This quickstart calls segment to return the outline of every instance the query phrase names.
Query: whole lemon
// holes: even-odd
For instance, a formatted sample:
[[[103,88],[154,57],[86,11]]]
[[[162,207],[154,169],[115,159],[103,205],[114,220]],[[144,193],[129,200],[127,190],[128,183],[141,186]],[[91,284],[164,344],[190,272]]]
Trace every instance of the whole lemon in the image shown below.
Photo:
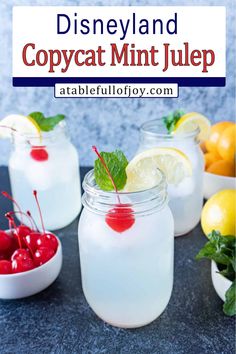
[[[202,210],[201,219],[201,225],[204,233],[207,235],[213,230],[220,231],[222,235],[232,235],[236,236],[236,220],[235,222],[236,214],[236,190],[222,190],[214,195],[207,201]]]

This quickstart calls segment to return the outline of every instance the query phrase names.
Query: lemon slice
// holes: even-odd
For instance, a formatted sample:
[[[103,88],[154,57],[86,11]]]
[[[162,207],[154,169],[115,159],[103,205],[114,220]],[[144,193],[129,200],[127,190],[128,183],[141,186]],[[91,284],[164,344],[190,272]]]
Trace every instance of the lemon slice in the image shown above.
[[[173,184],[178,184],[186,177],[192,175],[192,168],[191,163],[188,158],[184,153],[177,149],[173,148],[159,148],[155,148],[149,149],[141,153],[136,156],[131,160],[126,168],[127,178],[127,182],[125,188],[126,191],[134,192],[135,191],[143,190],[154,187],[156,185],[160,182],[160,174],[158,170],[159,169],[165,174],[168,183]]]
[[[32,136],[41,137],[41,132],[40,128],[36,122],[31,118],[32,117],[15,114],[13,114],[6,117],[0,121],[0,138],[9,138],[13,135],[12,134],[14,131],[19,134],[24,135]]]
[[[198,139],[201,141],[207,140],[210,134],[211,126],[211,124],[209,120],[203,115],[199,113],[195,112],[191,112],[186,114],[185,114],[180,118],[176,124],[173,132],[174,134],[178,134],[187,133],[192,131],[198,127],[199,127],[200,131],[198,135]]]

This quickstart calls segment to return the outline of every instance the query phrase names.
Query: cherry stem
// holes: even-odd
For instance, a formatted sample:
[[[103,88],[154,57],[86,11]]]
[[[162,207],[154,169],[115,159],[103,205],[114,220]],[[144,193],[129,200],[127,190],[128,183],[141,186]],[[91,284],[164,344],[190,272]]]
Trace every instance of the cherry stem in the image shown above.
[[[39,231],[36,223],[29,210],[26,212],[27,215],[30,219],[32,223],[33,224],[36,231]]]
[[[34,230],[34,224],[33,224],[31,219],[26,213],[18,211],[17,212],[13,211],[12,211],[8,213],[12,216],[13,215],[20,214],[21,216],[24,215],[29,220],[31,225],[31,229]]]
[[[37,191],[35,190],[34,189],[33,194],[35,198],[36,202],[38,208],[41,221],[43,233],[45,234],[45,229],[43,219],[41,210],[40,205],[38,200]]]
[[[13,226],[15,230],[18,240],[19,246],[19,248],[22,248],[22,245],[20,236],[17,230],[17,227],[15,223],[14,219],[11,215],[10,213],[6,213],[5,216]]]
[[[34,254],[29,244],[26,242],[25,237],[22,237],[23,240],[26,246],[27,247],[28,247],[31,253],[32,257],[34,257]],[[16,213],[20,213],[18,212],[11,211],[11,212],[6,213],[12,217],[12,215],[15,215]],[[24,215],[29,219],[31,224],[31,228],[33,229],[32,225],[33,227],[33,225],[31,220],[27,214],[25,213],[22,214]],[[12,219],[11,222],[12,224]]]
[[[14,132],[18,133],[19,132],[15,129],[14,128],[3,125],[0,125],[1,129],[2,128],[10,129],[13,133]]]
[[[92,146],[93,151],[94,151],[100,160],[106,171],[112,183],[114,189],[117,194],[118,203],[121,204],[118,192],[118,190],[115,183],[113,178],[107,166],[105,161],[101,155],[98,151],[96,147],[97,146]]]
[[[21,216],[21,222],[23,225],[23,219],[22,215],[24,214],[21,209],[21,208],[18,203],[14,200],[12,196],[7,193],[6,191],[3,191],[1,192],[3,196],[12,201],[13,205],[14,203],[15,205],[19,211]]]
[[[11,130],[11,131],[20,135],[23,137],[25,136],[22,134],[17,130],[11,127],[10,127],[3,125],[0,124],[0,128],[3,128]],[[26,140],[27,143],[32,147],[34,147],[29,140]]]
[[[9,228],[10,230],[13,235],[13,228],[12,221],[9,219],[8,218]]]

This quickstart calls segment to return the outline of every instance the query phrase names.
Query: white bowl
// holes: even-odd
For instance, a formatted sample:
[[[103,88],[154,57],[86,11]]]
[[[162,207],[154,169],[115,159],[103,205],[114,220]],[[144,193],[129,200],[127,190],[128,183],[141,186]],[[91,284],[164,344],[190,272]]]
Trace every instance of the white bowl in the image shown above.
[[[219,272],[217,265],[214,261],[211,261],[211,274],[213,285],[219,297],[224,301],[225,301],[225,294],[226,292],[232,284],[232,281],[231,281],[217,272]]]
[[[236,178],[234,177],[221,176],[206,172],[204,172],[203,189],[204,193],[204,197],[205,199],[209,199],[210,197],[216,193],[221,190],[230,189],[236,189]]]
[[[54,282],[58,276],[60,272],[62,265],[62,248],[60,240],[57,237],[58,244],[58,248],[56,253],[49,261],[42,265],[29,271],[13,274],[0,274],[0,299],[18,299],[34,295],[40,292],[46,288]]]

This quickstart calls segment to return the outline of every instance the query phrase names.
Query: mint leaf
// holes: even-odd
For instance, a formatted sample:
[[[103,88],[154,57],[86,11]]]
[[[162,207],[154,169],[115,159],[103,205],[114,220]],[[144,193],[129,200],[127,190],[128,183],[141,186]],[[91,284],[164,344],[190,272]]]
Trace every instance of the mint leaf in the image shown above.
[[[33,119],[39,126],[39,128],[42,122],[45,118],[43,114],[44,113],[38,112],[33,112],[28,115],[32,118],[33,118]]]
[[[167,116],[165,116],[162,118],[165,125],[167,129],[168,133],[172,133],[175,127],[175,126],[180,118],[184,115],[184,111],[182,110],[177,110],[172,113],[171,113]]]
[[[232,316],[236,314],[236,284],[235,279],[234,281],[230,287],[225,294],[226,299],[224,304],[223,306],[223,310],[226,315],[231,316]]]
[[[46,118],[43,113],[39,112],[33,112],[28,115],[35,120],[35,121],[39,126],[42,131],[47,132],[48,132],[54,129],[57,124],[65,118],[65,116],[61,114],[58,114],[54,116]]]
[[[205,244],[205,245],[199,252],[196,256],[196,259],[199,260],[203,258],[207,258],[211,260],[213,260],[217,263],[223,264],[226,265],[229,263],[229,258],[223,254],[219,254],[221,253],[217,252],[216,245],[210,242],[210,241]]]
[[[232,281],[235,279],[235,272],[232,266],[232,264],[228,264],[223,270],[219,271],[219,273],[228,279]]]
[[[236,258],[235,254],[236,246],[236,237],[229,235],[223,236],[217,231],[214,230],[207,236],[209,240],[199,252],[196,257],[197,259],[207,258],[216,261],[219,271],[219,273],[225,277],[233,282],[232,286],[228,290],[226,293],[226,300],[223,309],[225,314],[231,316],[236,314],[236,300],[235,296],[236,288],[235,282],[236,274],[235,270],[236,268]]]
[[[204,258],[209,258],[207,259],[213,260],[217,263],[226,266],[224,267],[225,271],[228,267],[230,276],[231,278],[232,270],[232,261],[234,260],[235,262],[234,251],[235,247],[236,239],[234,236],[223,236],[219,233],[214,230],[208,236],[209,240],[199,252],[196,257],[197,260]],[[225,277],[227,274],[226,272]]]
[[[61,114],[57,114],[57,115],[50,117],[47,118],[42,122],[40,127],[42,130],[47,132],[53,130],[58,123],[62,121],[65,117],[65,116]]]
[[[128,161],[126,157],[122,151],[120,150],[115,150],[114,153],[115,155],[118,159],[121,165],[125,170],[128,164]]]
[[[236,271],[236,259],[235,250],[233,253],[233,256],[231,260],[231,265],[235,273]]]
[[[125,168],[129,164],[123,152],[119,150],[115,150],[115,151],[110,153],[108,152],[101,152],[100,155],[104,160],[107,167],[111,175],[118,190],[123,189],[126,183],[127,177]],[[105,168],[99,158],[95,160],[94,171],[95,179],[97,184],[101,189],[106,191],[110,191],[114,190],[112,182]]]

